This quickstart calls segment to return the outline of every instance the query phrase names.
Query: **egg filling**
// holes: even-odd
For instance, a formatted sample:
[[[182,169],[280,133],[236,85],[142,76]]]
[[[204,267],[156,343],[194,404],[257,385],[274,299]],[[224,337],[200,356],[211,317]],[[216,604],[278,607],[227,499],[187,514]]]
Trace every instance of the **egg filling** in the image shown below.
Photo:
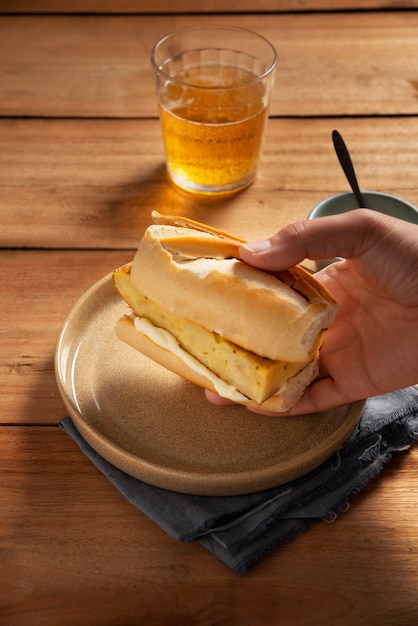
[[[222,337],[214,331],[212,332],[193,322],[170,312],[138,291],[130,279],[129,266],[125,266],[114,274],[115,286],[138,318],[149,320],[155,327],[163,329],[172,335],[179,346],[217,376],[236,389],[242,394],[260,404],[280,390],[289,378],[293,377],[306,366],[308,362],[287,362],[272,360],[253,353]],[[320,344],[320,339],[312,352],[312,360],[316,355]]]

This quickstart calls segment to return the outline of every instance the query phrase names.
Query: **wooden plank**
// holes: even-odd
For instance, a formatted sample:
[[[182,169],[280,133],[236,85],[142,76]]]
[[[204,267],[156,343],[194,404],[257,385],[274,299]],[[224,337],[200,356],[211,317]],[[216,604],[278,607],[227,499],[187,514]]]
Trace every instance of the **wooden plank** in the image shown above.
[[[102,13],[114,14],[135,13],[143,14],[150,13],[156,14],[167,13],[208,13],[283,12],[322,11],[355,10],[417,8],[416,0],[399,0],[395,3],[391,0],[257,0],[240,0],[240,3],[226,3],[222,0],[207,0],[203,3],[198,3],[194,0],[137,0],[121,0],[116,3],[112,0],[3,0],[0,6],[0,14],[21,13]]]
[[[405,118],[339,119],[270,119],[258,177],[252,186],[235,197],[211,202],[187,198],[172,187],[165,179],[163,151],[158,120],[0,120],[0,245],[4,247],[23,247],[135,249],[153,210],[184,215],[222,227],[248,238],[270,235],[282,225],[306,217],[311,208],[324,197],[347,190],[348,186],[332,147],[331,132],[336,126],[346,139],[352,153],[362,188],[390,192],[418,205],[418,156],[415,139],[418,135],[418,117]]]
[[[0,16],[0,116],[119,117],[123,118],[156,117],[157,113],[149,55],[153,44],[167,32],[195,24],[195,16],[178,15],[168,16]],[[272,116],[368,115],[418,114],[416,68],[418,64],[418,12],[401,11],[396,12],[275,14],[271,15],[241,15],[205,15],[205,24],[219,23],[245,27],[257,31],[271,40],[278,50],[279,62],[271,108]]]
[[[282,547],[243,578],[239,578],[197,544],[180,544],[171,539],[151,521],[129,504],[59,428],[25,427],[0,427],[0,552],[2,556],[0,595],[0,614],[6,626],[59,626],[119,624],[126,626],[174,624],[274,626],[283,622],[287,626],[337,624],[341,626],[412,626],[418,618],[417,599],[418,573],[418,528],[416,510],[418,449],[396,456],[377,479],[351,503],[351,508],[332,524],[319,523]]]
[[[54,373],[54,354],[59,332],[73,304],[91,285],[114,269],[131,260],[133,252],[79,252],[47,251],[20,251],[0,250],[0,266],[2,270],[0,324],[2,340],[0,344],[0,423],[55,423],[67,414],[56,385]]]

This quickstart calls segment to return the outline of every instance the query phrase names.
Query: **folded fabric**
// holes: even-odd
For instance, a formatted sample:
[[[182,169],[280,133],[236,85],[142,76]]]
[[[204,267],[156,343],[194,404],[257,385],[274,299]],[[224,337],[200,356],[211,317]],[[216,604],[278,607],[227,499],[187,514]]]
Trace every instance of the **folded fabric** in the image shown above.
[[[368,399],[358,424],[344,445],[330,458],[316,469],[296,480],[269,490],[238,496],[198,496],[179,493],[152,486],[128,475],[116,468],[94,451],[78,432],[69,416],[58,423],[98,468],[130,502],[153,520],[175,540],[187,542],[198,541],[235,572],[240,575],[245,574],[249,567],[273,552],[279,545],[288,541],[300,531],[320,520],[333,521],[347,508],[350,498],[366,486],[383,468],[394,452],[408,449],[418,437],[418,387],[412,387]]]

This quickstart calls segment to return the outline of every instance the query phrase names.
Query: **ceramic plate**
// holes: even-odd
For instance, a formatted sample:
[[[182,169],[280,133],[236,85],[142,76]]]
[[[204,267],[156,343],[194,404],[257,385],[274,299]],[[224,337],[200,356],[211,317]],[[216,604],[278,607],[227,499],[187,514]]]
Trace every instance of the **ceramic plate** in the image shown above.
[[[235,495],[263,490],[292,480],[312,470],[329,457],[346,439],[358,420],[364,403],[357,403],[335,410],[313,415],[288,418],[259,416],[240,406],[217,407],[208,403],[202,390],[151,361],[117,339],[114,330],[117,319],[129,309],[113,288],[112,278],[109,274],[86,292],[73,308],[61,331],[56,350],[55,367],[58,385],[67,409],[79,431],[91,446],[108,461],[128,474],[156,486],[186,493],[205,495]]]

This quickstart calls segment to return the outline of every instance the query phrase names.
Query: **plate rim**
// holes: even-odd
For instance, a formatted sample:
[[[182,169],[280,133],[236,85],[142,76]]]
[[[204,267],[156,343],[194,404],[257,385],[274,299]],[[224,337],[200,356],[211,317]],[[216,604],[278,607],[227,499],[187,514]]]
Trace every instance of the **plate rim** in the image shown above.
[[[278,474],[278,465],[269,465],[247,471],[225,472],[196,472],[162,465],[142,458],[119,445],[86,420],[82,412],[67,391],[62,372],[61,362],[62,351],[65,345],[65,340],[73,322],[82,309],[101,288],[109,291],[109,299],[101,303],[104,308],[120,297],[113,286],[113,271],[104,276],[88,288],[72,306],[59,332],[54,355],[54,369],[57,385],[64,404],[77,429],[89,445],[108,462],[133,477],[160,488],[197,495],[241,495],[247,493],[257,492],[277,486],[298,478],[319,466],[337,450],[351,434],[361,415],[365,401],[359,401],[346,405],[348,413],[343,422],[320,443],[327,443],[327,448],[312,459],[312,449],[306,450],[296,457],[299,462],[296,469],[294,465],[295,457],[280,462],[280,478]]]

